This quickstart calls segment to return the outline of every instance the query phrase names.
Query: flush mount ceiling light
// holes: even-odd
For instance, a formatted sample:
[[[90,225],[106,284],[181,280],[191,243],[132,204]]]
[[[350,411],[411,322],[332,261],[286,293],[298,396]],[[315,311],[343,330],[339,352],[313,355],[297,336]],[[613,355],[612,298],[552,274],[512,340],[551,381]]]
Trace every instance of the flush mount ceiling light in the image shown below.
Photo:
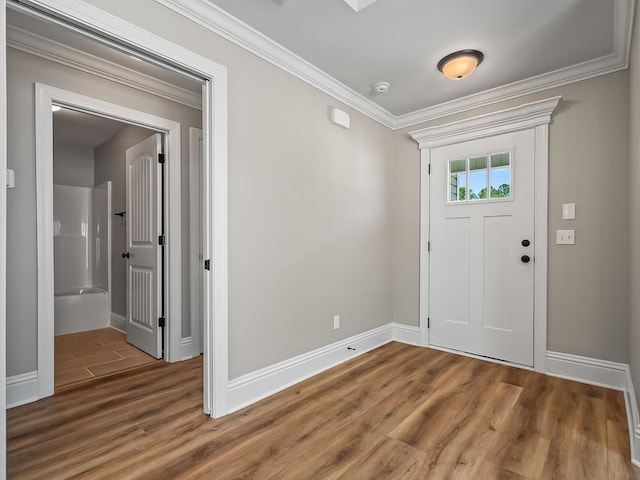
[[[452,53],[446,56],[439,61],[437,67],[447,78],[457,80],[465,78],[475,71],[476,67],[481,64],[485,56],[480,51],[469,49]]]

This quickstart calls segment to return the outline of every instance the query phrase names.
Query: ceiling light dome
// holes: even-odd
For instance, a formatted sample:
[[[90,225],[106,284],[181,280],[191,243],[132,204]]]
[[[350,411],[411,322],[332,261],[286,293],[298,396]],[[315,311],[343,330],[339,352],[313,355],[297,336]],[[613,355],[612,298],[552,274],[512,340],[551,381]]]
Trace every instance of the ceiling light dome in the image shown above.
[[[482,63],[484,56],[480,51],[469,49],[455,52],[446,56],[439,61],[437,67],[447,78],[457,80],[465,78],[475,71],[476,67]]]

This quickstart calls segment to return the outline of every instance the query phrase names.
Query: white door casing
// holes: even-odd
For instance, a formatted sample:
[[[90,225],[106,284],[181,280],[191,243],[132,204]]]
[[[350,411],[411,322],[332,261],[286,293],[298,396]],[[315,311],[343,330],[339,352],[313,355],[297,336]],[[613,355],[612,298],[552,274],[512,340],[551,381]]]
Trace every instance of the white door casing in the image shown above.
[[[162,232],[162,176],[160,171],[163,167],[159,162],[159,155],[162,151],[162,135],[157,133],[126,150],[126,191],[127,219],[126,223],[127,299],[127,341],[156,358],[162,358],[162,328],[159,324],[159,317],[163,314],[162,269],[162,250],[157,241]]]
[[[431,153],[430,198],[430,308],[430,344],[533,367],[533,294],[534,174],[534,130],[528,129],[521,131],[434,148]],[[500,181],[509,183],[510,189],[508,198],[500,198],[468,199],[472,191],[467,191],[465,200],[452,201],[451,197],[457,197],[457,189],[449,185],[459,174],[465,181],[470,175],[486,186],[489,177],[504,175],[507,170],[509,174]],[[460,167],[461,163],[474,163],[477,169],[450,175],[450,167]],[[493,162],[506,160],[508,167],[491,168]],[[521,245],[524,240],[529,242],[528,246]]]
[[[0,137],[0,343],[6,351],[6,264],[7,247],[6,238],[7,214],[6,179],[7,159],[7,113],[6,90],[6,0],[0,0]],[[6,475],[6,388],[0,388],[0,478]],[[6,353],[0,356],[0,385],[6,385]]]
[[[28,9],[29,14],[40,15],[49,14],[73,30],[79,27],[84,32],[89,31],[99,37],[101,42],[127,48],[134,54],[147,55],[197,76],[203,80],[202,93],[202,106],[203,154],[205,169],[205,211],[210,213],[211,221],[205,233],[206,242],[203,248],[204,254],[216,266],[207,276],[207,281],[203,294],[206,302],[203,343],[205,370],[204,386],[205,400],[204,411],[213,417],[224,416],[228,411],[228,237],[227,191],[228,75],[226,67],[123,20],[81,0],[25,0],[12,8]],[[2,133],[6,136],[6,124]],[[170,139],[169,149],[173,145]],[[169,266],[173,264],[170,257]]]
[[[421,204],[420,235],[420,285],[419,314],[421,343],[425,346],[432,346],[427,324],[429,315],[429,283],[430,257],[428,246],[430,235],[430,191],[429,172],[432,150],[439,147],[507,133],[530,129],[534,130],[534,185],[535,233],[532,242],[535,246],[534,281],[534,331],[533,362],[535,371],[546,372],[547,328],[547,239],[548,176],[549,126],[552,114],[562,97],[554,97],[508,109],[459,121],[414,131],[408,134],[418,143],[420,151]]]
[[[179,361],[181,339],[180,322],[171,322],[169,318],[180,318],[181,284],[179,275],[170,277],[172,271],[180,271],[181,241],[180,228],[181,217],[180,170],[180,123],[54,87],[35,84],[36,110],[36,189],[38,288],[38,399],[54,394],[53,344],[54,334],[53,301],[54,297],[53,262],[53,223],[52,202],[53,166],[52,104],[54,103],[85,112],[106,116],[154,130],[165,132],[168,138],[167,189],[165,212],[167,211],[167,266],[166,309],[169,317],[165,347],[168,361]]]
[[[205,260],[202,247],[204,243],[203,234],[206,229],[207,217],[203,215],[203,195],[205,179],[203,172],[203,133],[201,129],[189,127],[189,179],[190,239],[190,299],[191,331],[190,342],[184,344],[183,357],[195,357],[203,352],[202,338],[204,305],[203,304],[203,288],[208,272],[202,267]]]

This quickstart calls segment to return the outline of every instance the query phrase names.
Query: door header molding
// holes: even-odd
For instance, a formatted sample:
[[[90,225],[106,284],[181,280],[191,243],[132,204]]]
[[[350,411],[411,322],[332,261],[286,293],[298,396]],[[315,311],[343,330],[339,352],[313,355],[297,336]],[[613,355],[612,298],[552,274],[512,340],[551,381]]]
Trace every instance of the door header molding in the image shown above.
[[[420,149],[438,147],[516,131],[523,130],[550,123],[552,114],[561,100],[561,96],[554,97],[495,112],[458,121],[435,126],[409,132],[410,136],[419,144]]]

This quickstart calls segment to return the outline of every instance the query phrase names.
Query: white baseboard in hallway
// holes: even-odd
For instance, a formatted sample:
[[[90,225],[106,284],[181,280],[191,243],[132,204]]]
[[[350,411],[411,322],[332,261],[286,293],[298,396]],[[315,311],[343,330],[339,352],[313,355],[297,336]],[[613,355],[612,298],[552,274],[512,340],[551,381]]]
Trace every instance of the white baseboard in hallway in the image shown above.
[[[394,336],[392,323],[380,327],[309,352],[242,376],[229,382],[229,412],[231,413],[285,389],[315,375],[344,362],[392,341]]]
[[[29,403],[38,400],[38,375],[37,371],[34,371],[8,377],[6,381],[6,400],[8,409]]]
[[[126,334],[127,323],[125,317],[121,315],[112,312],[110,316],[110,326],[114,329]]]
[[[416,346],[421,346],[420,332],[420,328],[416,326],[412,326],[396,323],[392,323],[393,333],[393,340],[398,342]]]
[[[549,351],[547,354],[547,373],[550,375],[589,384],[600,386],[617,390],[626,390],[627,386],[627,377],[628,365],[620,363],[563,353]]]

